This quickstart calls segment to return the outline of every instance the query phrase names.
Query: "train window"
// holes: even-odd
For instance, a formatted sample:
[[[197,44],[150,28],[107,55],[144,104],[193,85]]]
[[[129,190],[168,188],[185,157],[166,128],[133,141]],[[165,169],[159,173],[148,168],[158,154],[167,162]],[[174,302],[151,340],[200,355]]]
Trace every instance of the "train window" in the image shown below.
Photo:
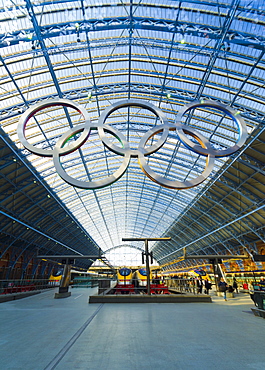
[[[127,268],[123,268],[121,269],[120,269],[119,273],[121,274],[119,275],[126,276],[130,275],[131,271],[131,270]]]
[[[144,276],[147,276],[147,273],[145,268],[141,268],[140,270],[139,268],[139,273]]]

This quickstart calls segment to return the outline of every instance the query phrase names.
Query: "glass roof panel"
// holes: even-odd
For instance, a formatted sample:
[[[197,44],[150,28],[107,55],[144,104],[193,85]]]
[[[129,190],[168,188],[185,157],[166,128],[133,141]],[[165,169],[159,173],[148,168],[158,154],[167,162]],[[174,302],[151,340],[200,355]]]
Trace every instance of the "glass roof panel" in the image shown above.
[[[129,167],[123,177],[109,187],[93,190],[74,188],[64,182],[58,175],[51,158],[41,158],[24,150],[16,135],[16,127],[21,113],[38,102],[56,98],[70,99],[86,109],[92,122],[96,125],[99,115],[110,105],[125,99],[138,99],[143,102],[149,102],[163,110],[170,124],[174,124],[177,114],[181,107],[197,99],[210,99],[234,107],[246,120],[249,132],[259,125],[264,109],[264,89],[265,11],[264,1],[239,1],[236,9],[232,0],[220,2],[193,0],[188,2],[151,0],[147,1],[135,0],[129,3],[121,0],[47,1],[0,1],[0,40],[1,54],[0,72],[1,126],[15,143],[22,158],[26,157],[32,164],[36,171],[103,250],[122,245],[121,237],[146,236],[162,236],[228,159],[218,158],[209,179],[195,188],[180,190],[164,188],[150,180],[142,171],[136,158],[131,158]],[[97,133],[92,131],[89,138],[82,147],[61,159],[62,166],[70,176],[85,181],[104,178],[114,172],[121,164],[124,158],[106,148]],[[148,163],[157,173],[170,179],[196,178],[205,166],[205,157],[195,154],[181,144],[175,134],[171,131],[165,144],[156,152],[149,156]],[[77,111],[51,108],[29,120],[26,131],[29,142],[41,148],[53,148],[62,134],[82,121]],[[112,113],[106,123],[120,131],[136,152],[142,136],[152,127],[161,124],[150,111],[144,109],[126,108]],[[237,129],[228,118],[220,114],[197,109],[187,121],[189,125],[200,131],[218,148],[233,145],[237,138]],[[118,141],[110,134],[106,135],[113,143]],[[149,140],[157,141],[159,135]]]

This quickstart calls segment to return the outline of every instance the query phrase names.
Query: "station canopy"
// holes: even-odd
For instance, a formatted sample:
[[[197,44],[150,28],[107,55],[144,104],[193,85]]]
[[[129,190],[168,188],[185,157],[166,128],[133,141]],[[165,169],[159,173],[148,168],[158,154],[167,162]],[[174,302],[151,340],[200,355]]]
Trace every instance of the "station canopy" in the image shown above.
[[[153,0],[96,0],[64,1],[2,0],[0,4],[0,123],[3,136],[7,135],[21,163],[30,163],[35,177],[71,216],[80,229],[89,237],[96,249],[101,250],[113,265],[140,264],[142,242],[123,242],[122,238],[172,237],[171,241],[150,243],[157,263],[164,264],[179,258],[185,248],[194,254],[242,252],[243,247],[254,250],[259,242],[264,241],[264,158],[265,2],[256,0],[193,0],[185,1]],[[126,172],[110,185],[88,189],[73,186],[60,177],[51,157],[37,155],[24,148],[17,134],[18,123],[23,113],[37,104],[56,99],[66,99],[82,107],[83,116],[74,108],[57,105],[49,106],[30,117],[25,129],[26,140],[34,147],[52,152],[64,133],[72,131],[61,144],[61,149],[73,144],[82,136],[82,131],[73,128],[89,119],[92,128],[89,135],[80,148],[60,157],[60,165],[66,175],[83,183],[97,184],[111,179],[127,159],[104,144],[101,133],[97,129],[98,120],[111,105],[133,99],[144,104],[124,106],[109,113],[104,124],[110,129],[103,131],[105,140],[120,150],[128,145],[136,153],[140,147],[149,148],[162,140],[163,128],[155,130],[156,126],[163,125],[163,120],[145,105],[150,104],[163,113],[169,125],[175,126],[179,111],[192,102],[217,102],[233,109],[235,115],[243,118],[247,126],[248,140],[240,150],[230,156],[215,157],[213,169],[206,180],[197,186],[178,189],[163,186],[148,176],[142,169],[143,165],[137,155],[131,157]],[[198,178],[207,166],[208,157],[192,151],[180,141],[174,130],[170,130],[164,144],[145,158],[147,167],[160,179],[184,182]],[[199,132],[210,141],[213,148],[223,150],[234,145],[240,134],[236,123],[229,114],[211,107],[199,106],[184,113],[181,123]],[[187,130],[186,135],[194,143],[198,144],[198,139]],[[141,140],[149,130],[153,130],[144,144]],[[56,252],[56,238],[49,241]],[[39,222],[37,217],[31,221],[32,227]],[[78,242],[73,247],[68,240],[69,246],[78,251]]]

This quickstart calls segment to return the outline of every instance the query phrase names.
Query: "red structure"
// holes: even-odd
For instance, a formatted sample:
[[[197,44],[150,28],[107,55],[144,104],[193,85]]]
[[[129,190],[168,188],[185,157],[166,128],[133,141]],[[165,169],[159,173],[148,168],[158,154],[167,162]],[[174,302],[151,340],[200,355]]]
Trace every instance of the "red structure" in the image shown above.
[[[164,284],[151,284],[150,286],[151,294],[170,294],[169,290],[168,292],[168,287]]]
[[[128,285],[121,284],[117,284],[115,288],[115,294],[124,294],[135,293],[135,288],[133,284],[126,284]]]

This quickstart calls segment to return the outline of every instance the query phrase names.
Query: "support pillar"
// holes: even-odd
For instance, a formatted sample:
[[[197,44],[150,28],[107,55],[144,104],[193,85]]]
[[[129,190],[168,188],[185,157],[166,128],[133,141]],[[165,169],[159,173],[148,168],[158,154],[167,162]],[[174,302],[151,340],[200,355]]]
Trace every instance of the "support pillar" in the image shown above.
[[[60,287],[59,288],[59,292],[55,294],[54,298],[65,298],[71,296],[71,292],[68,291],[69,287],[71,271],[71,265],[65,264],[64,267],[63,275],[61,281]]]
[[[145,249],[146,261],[146,265],[147,281],[147,294],[149,295],[151,294],[150,283],[150,271],[149,258],[148,241],[146,238],[145,243]]]

